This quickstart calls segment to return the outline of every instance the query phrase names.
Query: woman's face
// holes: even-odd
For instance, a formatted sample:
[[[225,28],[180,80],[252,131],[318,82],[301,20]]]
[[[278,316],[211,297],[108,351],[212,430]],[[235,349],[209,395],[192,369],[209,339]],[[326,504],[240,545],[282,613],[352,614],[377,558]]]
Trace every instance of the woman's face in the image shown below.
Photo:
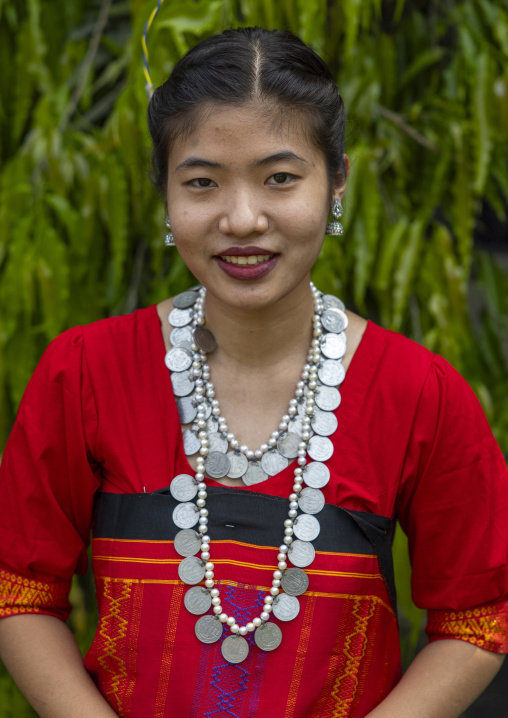
[[[324,158],[321,151],[311,143],[299,122],[288,121],[281,127],[255,104],[236,107],[218,107],[203,120],[195,131],[175,141],[169,157],[167,203],[177,249],[194,276],[220,301],[235,307],[258,309],[271,305],[308,284],[310,270],[320,251],[330,207],[330,190]],[[344,187],[335,187],[334,196],[340,196]]]

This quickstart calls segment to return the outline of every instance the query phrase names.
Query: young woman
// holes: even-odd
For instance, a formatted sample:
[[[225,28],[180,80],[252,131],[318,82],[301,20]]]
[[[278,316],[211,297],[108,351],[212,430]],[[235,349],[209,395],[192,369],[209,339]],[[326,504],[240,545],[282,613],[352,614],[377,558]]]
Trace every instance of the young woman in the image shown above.
[[[448,363],[412,342],[345,311],[339,298],[321,294],[310,282],[310,271],[320,251],[331,209],[338,219],[350,164],[344,152],[344,107],[329,70],[316,54],[291,34],[253,28],[230,31],[200,43],[179,62],[168,81],[156,90],[149,107],[155,181],[167,201],[169,237],[200,285],[156,306],[65,332],[50,345],[29,384],[2,463],[0,508],[2,545],[0,648],[4,662],[41,717],[174,716],[446,718],[458,717],[495,675],[508,648],[507,613],[508,473],[474,394]],[[410,538],[415,602],[429,610],[429,642],[401,679],[390,543],[396,515]],[[90,527],[100,617],[97,635],[84,663],[63,620],[70,614],[67,595],[73,572],[84,570]]]

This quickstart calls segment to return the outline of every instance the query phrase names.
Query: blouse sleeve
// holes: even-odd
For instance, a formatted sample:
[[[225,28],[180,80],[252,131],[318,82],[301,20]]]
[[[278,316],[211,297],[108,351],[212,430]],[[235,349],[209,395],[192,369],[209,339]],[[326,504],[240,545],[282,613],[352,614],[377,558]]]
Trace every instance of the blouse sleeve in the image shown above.
[[[51,343],[42,358],[25,392],[8,442],[0,469],[0,617],[23,613],[43,613],[66,619],[71,611],[68,596],[73,572],[85,572],[94,493],[99,485],[99,472],[93,458],[97,418],[92,390],[87,368],[82,331],[79,327],[64,333]]]
[[[508,469],[479,403],[466,381],[442,358],[436,356],[425,381],[412,429],[412,436],[406,457],[397,509],[401,525],[408,537],[412,571],[412,590],[415,604],[428,610],[427,632],[431,641],[446,638],[465,640],[495,652],[508,652]]]

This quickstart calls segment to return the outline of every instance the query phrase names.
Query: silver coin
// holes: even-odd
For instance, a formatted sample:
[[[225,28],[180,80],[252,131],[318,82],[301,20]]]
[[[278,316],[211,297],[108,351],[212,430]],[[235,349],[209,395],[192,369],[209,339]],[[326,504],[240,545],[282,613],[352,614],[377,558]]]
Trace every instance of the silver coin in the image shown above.
[[[266,480],[268,478],[268,474],[264,471],[261,465],[257,462],[251,461],[243,477],[244,484],[249,486],[254,485]]]
[[[213,451],[207,454],[205,462],[205,469],[209,476],[216,479],[226,476],[230,468],[230,461],[226,454],[218,451]]]
[[[307,453],[313,460],[323,462],[331,458],[333,454],[334,449],[332,441],[327,437],[315,435],[308,441]]]
[[[214,643],[221,638],[223,631],[223,625],[217,616],[202,616],[196,623],[195,628],[195,632],[198,639],[202,642],[208,644]]]
[[[174,394],[178,397],[188,396],[194,389],[194,384],[189,371],[184,371],[182,372],[175,372],[170,375]]]
[[[346,336],[344,332],[339,334],[329,333],[325,334],[320,347],[322,354],[327,358],[336,360],[342,358],[346,352]]]
[[[199,512],[195,504],[190,502],[178,504],[173,511],[172,517],[175,525],[182,529],[191,529],[198,523],[199,517]]]
[[[288,466],[289,460],[285,457],[277,450],[271,450],[262,455],[261,461],[261,465],[264,471],[270,476],[274,476]]]
[[[301,510],[308,514],[317,514],[322,510],[325,504],[325,499],[321,490],[308,487],[303,489],[299,496],[298,503]],[[307,541],[314,540],[309,538],[304,539],[303,535],[297,537]]]
[[[227,476],[234,479],[241,478],[245,473],[248,467],[249,462],[245,455],[238,451],[231,451],[226,454],[230,461],[230,469],[228,472]]]
[[[191,475],[187,474],[181,474],[174,477],[170,485],[170,491],[172,495],[177,501],[186,502],[191,501],[196,495],[198,490],[197,487],[197,483]]]
[[[224,658],[227,662],[235,664],[243,662],[247,658],[249,651],[249,644],[241,635],[229,635],[223,642],[221,646],[221,651]]]
[[[194,404],[192,397],[187,396],[185,397],[180,397],[177,401],[177,407],[180,418],[181,423],[185,425],[193,422],[197,415],[197,409]]]
[[[207,329],[200,326],[196,326],[193,332],[193,339],[197,346],[208,354],[212,352],[216,349],[217,345],[214,335]]]
[[[325,310],[332,307],[337,308],[344,312],[345,310],[345,306],[342,300],[335,296],[330,294],[324,294],[321,298]]]
[[[225,454],[228,450],[228,442],[225,436],[218,432],[208,433],[208,446],[209,452],[213,452],[217,451]]]
[[[209,434],[210,433],[214,433],[218,431],[218,422],[216,418],[217,417],[211,416],[206,420],[206,428]]]
[[[303,594],[308,589],[309,583],[309,579],[305,571],[299,568],[290,568],[285,571],[281,580],[281,584],[284,592],[290,596],[298,596]]]
[[[311,425],[314,431],[321,436],[331,436],[336,431],[338,424],[338,420],[334,413],[317,409],[316,409],[311,421]]]
[[[323,463],[314,461],[307,464],[304,469],[303,477],[306,485],[312,488],[321,489],[329,482],[330,476],[330,469]]]
[[[181,372],[187,370],[192,364],[192,353],[185,348],[176,346],[178,347],[173,347],[165,354],[165,363],[168,369],[173,372]]]
[[[195,615],[201,615],[207,612],[211,606],[212,599],[209,591],[201,586],[195,586],[187,590],[184,597],[184,605],[189,612]]]
[[[345,370],[343,364],[337,360],[327,359],[318,367],[318,377],[321,382],[329,386],[338,386],[345,379]]]
[[[184,309],[192,307],[195,303],[197,301],[198,295],[195,291],[184,291],[173,298],[173,307]]]
[[[203,561],[195,556],[191,556],[183,559],[178,566],[178,573],[181,581],[189,585],[194,585],[200,583],[204,578],[206,569]]]
[[[315,550],[313,546],[310,542],[299,540],[294,540],[290,546],[288,553],[289,559],[293,565],[303,568],[310,565],[314,561],[315,555]]]
[[[288,432],[278,439],[277,443],[277,447],[282,456],[288,459],[295,459],[298,455],[298,445],[302,440],[300,435],[295,433],[290,433]]]
[[[178,532],[175,537],[174,542],[174,547],[178,554],[185,557],[194,555],[199,551],[201,544],[201,536],[195,531],[191,529],[186,529]]]
[[[184,451],[187,456],[191,456],[200,451],[201,445],[200,441],[194,432],[188,429],[183,432],[183,439]]]
[[[314,541],[320,533],[320,523],[313,515],[309,515],[309,513],[305,513],[298,516],[295,521],[293,527],[295,536],[299,539],[306,541]]]
[[[348,320],[347,316],[343,310],[332,307],[325,310],[321,316],[321,322],[323,326],[328,332],[339,333],[345,330],[348,325]]]
[[[333,411],[338,408],[341,402],[341,397],[337,388],[324,385],[320,385],[315,394],[315,402],[318,407],[319,408],[325,411]]]
[[[288,423],[288,433],[295,433],[301,436],[303,429],[303,415],[296,415],[298,416],[291,417]]]
[[[170,341],[173,346],[177,345],[181,342],[192,342],[192,329],[189,325],[184,327],[180,327],[174,328],[171,332],[170,337]]]
[[[194,313],[192,309],[184,309],[174,308],[169,315],[169,323],[174,327],[181,327],[189,325],[191,323]]]
[[[258,627],[254,633],[254,639],[259,648],[264,651],[271,651],[276,649],[281,644],[282,638],[282,632],[278,625],[272,622],[267,622]]]
[[[273,606],[272,610],[277,619],[284,621],[290,621],[297,617],[300,610],[300,604],[296,596],[292,596],[286,593],[283,593],[278,595],[272,605]]]

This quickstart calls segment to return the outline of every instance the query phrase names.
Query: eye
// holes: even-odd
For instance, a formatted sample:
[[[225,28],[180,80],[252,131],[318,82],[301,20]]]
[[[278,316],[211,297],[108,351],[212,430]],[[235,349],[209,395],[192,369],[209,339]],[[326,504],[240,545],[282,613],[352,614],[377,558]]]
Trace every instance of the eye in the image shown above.
[[[194,187],[205,188],[216,186],[214,182],[211,179],[207,178],[196,178],[187,183],[189,184],[189,185]]]
[[[268,180],[267,184],[285,185],[290,183],[297,178],[295,175],[285,172],[281,172],[273,174]]]

